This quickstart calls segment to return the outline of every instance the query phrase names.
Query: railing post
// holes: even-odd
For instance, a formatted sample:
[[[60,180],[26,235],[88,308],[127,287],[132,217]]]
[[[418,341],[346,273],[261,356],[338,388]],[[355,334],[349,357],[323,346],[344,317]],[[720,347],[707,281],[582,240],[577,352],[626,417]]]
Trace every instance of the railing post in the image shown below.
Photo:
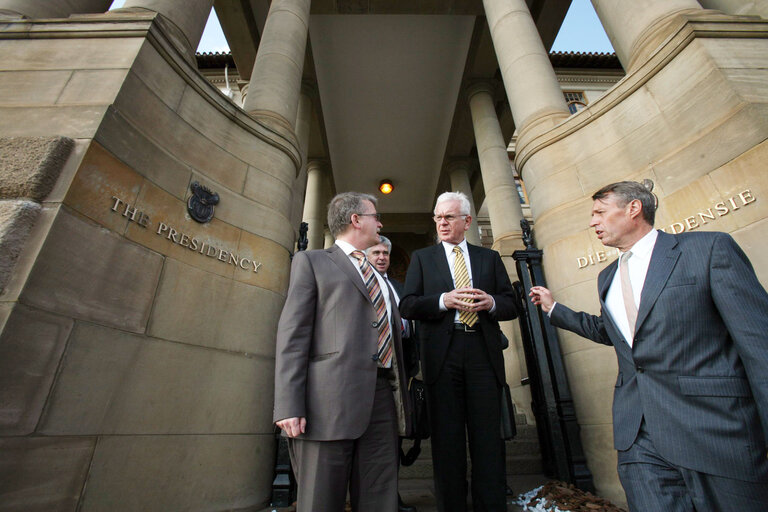
[[[529,289],[534,285],[546,286],[542,266],[543,251],[534,247],[530,227],[526,220],[521,220],[526,249],[513,252],[512,256],[516,263],[519,282],[515,283],[521,296],[524,307],[519,319],[531,387],[532,406],[536,419],[545,470],[549,475],[571,483],[588,492],[595,492],[591,473],[587,467],[579,435],[579,429],[556,331],[538,307],[534,307],[527,298]]]

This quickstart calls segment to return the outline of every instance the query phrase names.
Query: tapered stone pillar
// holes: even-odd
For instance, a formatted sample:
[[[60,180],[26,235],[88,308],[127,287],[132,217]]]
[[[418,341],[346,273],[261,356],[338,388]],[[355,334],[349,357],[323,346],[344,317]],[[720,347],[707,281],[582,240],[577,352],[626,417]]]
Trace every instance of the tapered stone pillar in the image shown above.
[[[273,0],[262,35],[251,78],[248,92],[243,108],[253,116],[271,125],[294,131],[297,114],[299,94],[306,48],[310,8],[310,0]]]
[[[324,229],[326,219],[326,210],[327,196],[326,198],[327,164],[321,160],[313,160],[307,163],[307,179],[306,194],[304,204],[304,208],[303,221],[308,223],[308,249],[323,249],[325,240]]]
[[[695,0],[648,0],[641,2],[634,0],[591,0],[596,12],[603,26],[624,69],[628,72],[644,62],[648,56],[668,35],[666,29],[669,18],[679,13],[696,11],[702,9],[701,4]]]
[[[510,257],[515,250],[524,249],[520,222],[523,217],[522,210],[512,168],[495,109],[494,97],[495,87],[492,83],[482,82],[470,87],[467,93],[469,101],[482,177],[486,194],[485,198],[494,239],[493,248],[499,252],[508,270],[512,282],[517,280],[514,261]],[[509,346],[504,355],[506,377],[509,384],[512,399],[524,413],[531,417],[528,405],[531,399],[529,388],[521,386],[522,369],[524,362],[521,356],[521,338],[517,321],[510,321],[501,323],[502,330],[509,340]]]
[[[296,178],[293,185],[292,198],[291,222],[297,233],[302,220],[307,180],[307,159],[313,103],[313,97],[315,93],[314,87],[308,83],[303,83],[302,85],[298,108],[296,123],[296,134],[299,144],[302,165]]]
[[[526,131],[540,133],[558,124],[570,115],[562,92],[548,56],[525,0],[483,0],[486,15],[514,121],[521,136]]]
[[[73,14],[102,13],[106,11],[112,3],[113,0],[0,0],[0,17],[29,18],[66,18]]]
[[[331,247],[335,242],[335,240],[333,236],[330,231],[330,230],[326,229],[325,231],[324,242],[324,248],[326,249]]]
[[[738,0],[699,0],[699,3],[706,9],[714,9],[730,15],[756,15],[764,18],[768,18],[768,0],[756,0],[752,1]]]
[[[110,11],[113,13],[130,12],[135,9],[144,9],[159,13],[172,23],[174,41],[182,52],[196,67],[195,53],[213,5],[213,0],[126,0],[123,8]]]
[[[495,109],[494,98],[494,87],[491,83],[482,82],[472,85],[468,91],[468,96],[483,181],[486,193],[489,215],[494,238],[494,248],[504,256],[510,256],[514,250],[522,249],[520,220],[523,218],[522,211],[511,165]]]
[[[465,233],[468,243],[481,246],[481,239],[478,225],[478,221],[471,187],[469,177],[472,167],[473,161],[466,159],[452,160],[448,165],[447,170],[449,176],[452,190],[464,193],[469,198],[470,204],[470,214],[472,218],[472,223],[469,230]]]

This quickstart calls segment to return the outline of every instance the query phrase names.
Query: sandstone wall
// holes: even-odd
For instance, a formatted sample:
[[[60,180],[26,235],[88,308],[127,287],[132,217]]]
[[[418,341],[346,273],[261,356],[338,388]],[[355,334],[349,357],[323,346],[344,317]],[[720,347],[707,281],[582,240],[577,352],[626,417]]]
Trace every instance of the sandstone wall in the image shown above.
[[[274,443],[272,417],[275,329],[287,287],[294,229],[290,224],[291,190],[300,159],[296,143],[259,124],[225,98],[178,54],[152,15],[114,15],[65,20],[14,22],[0,28],[0,152],[15,144],[13,155],[32,155],[14,167],[0,166],[0,253],[16,255],[0,267],[0,469],[0,510],[127,510],[254,509],[267,503],[273,471]],[[192,220],[186,208],[195,181],[220,195],[213,220],[205,225]],[[60,155],[46,166],[44,157],[58,148]],[[40,178],[31,187],[23,173]]]

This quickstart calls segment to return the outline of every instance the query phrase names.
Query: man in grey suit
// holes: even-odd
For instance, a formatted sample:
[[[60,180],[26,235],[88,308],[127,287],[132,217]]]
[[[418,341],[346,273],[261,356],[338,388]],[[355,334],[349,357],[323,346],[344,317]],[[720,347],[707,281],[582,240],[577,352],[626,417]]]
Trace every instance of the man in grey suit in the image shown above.
[[[618,248],[622,256],[599,274],[598,285],[601,314],[597,316],[572,310],[554,301],[548,289],[536,286],[531,289],[531,300],[549,314],[551,323],[599,343],[615,346],[619,369],[613,401],[614,444],[618,452],[618,472],[632,511],[764,511],[768,509],[768,463],[766,456],[768,425],[768,295],[757,279],[748,258],[728,234],[715,232],[694,232],[672,235],[653,229],[656,204],[653,194],[639,182],[619,182],[604,187],[594,194],[591,226],[605,246]]]
[[[274,421],[289,438],[289,449],[298,484],[298,512],[343,512],[348,489],[353,510],[364,512],[395,512],[397,508],[397,438],[410,430],[410,411],[402,362],[401,321],[391,290],[382,277],[368,262],[362,251],[378,242],[381,225],[373,196],[348,191],[338,195],[328,205],[328,224],[337,242],[331,249],[300,252],[294,256],[288,293],[278,326],[276,352]]]

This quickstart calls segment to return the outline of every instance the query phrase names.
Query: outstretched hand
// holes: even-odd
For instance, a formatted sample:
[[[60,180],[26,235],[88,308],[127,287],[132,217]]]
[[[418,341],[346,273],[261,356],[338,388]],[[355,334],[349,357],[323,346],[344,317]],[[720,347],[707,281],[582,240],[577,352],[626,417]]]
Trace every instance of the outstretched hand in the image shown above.
[[[529,295],[531,298],[531,302],[536,305],[541,307],[544,312],[547,313],[551,310],[555,302],[551,293],[547,288],[540,286],[532,286]]]

